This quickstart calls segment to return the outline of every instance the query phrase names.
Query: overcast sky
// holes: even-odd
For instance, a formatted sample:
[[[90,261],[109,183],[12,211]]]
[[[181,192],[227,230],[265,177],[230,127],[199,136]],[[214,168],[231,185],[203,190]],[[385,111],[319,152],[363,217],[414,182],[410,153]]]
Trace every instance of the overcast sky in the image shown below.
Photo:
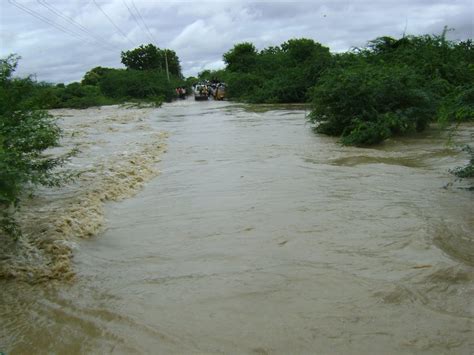
[[[172,1],[147,0],[0,0],[0,57],[4,58],[12,52],[22,56],[17,73],[21,75],[36,74],[37,79],[57,83],[81,80],[85,72],[96,66],[121,67],[120,52],[151,42],[161,48],[169,48],[177,52],[185,76],[195,75],[205,69],[223,68],[222,55],[237,43],[250,41],[259,49],[280,44],[291,38],[311,38],[327,46],[334,52],[345,51],[355,46],[363,46],[367,41],[383,35],[401,37],[405,30],[407,34],[439,34],[445,25],[455,29],[449,32],[450,39],[464,39],[473,38],[474,0],[406,0],[366,1],[362,0],[278,1]]]

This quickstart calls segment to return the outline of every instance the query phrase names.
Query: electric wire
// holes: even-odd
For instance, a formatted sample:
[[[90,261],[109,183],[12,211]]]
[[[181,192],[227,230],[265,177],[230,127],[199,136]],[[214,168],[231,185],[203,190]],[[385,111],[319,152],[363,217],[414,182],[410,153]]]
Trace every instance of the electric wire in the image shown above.
[[[154,39],[146,23],[140,13],[133,0],[131,0],[131,2],[137,13],[141,19],[146,29],[148,34],[152,40],[153,41]],[[168,56],[167,54],[168,50],[166,49],[164,49],[165,60],[167,79],[168,77],[168,82],[170,81],[168,65]]]
[[[145,32],[145,30],[139,22],[137,18],[134,13],[133,13],[128,5],[125,0],[122,0],[123,3],[127,9],[132,18],[136,24],[137,24],[141,31]],[[153,43],[153,40],[152,41]]]
[[[14,0],[8,0],[10,4],[38,19],[50,25],[60,31],[64,33],[68,34],[81,40],[84,40],[84,36],[66,28],[63,26],[52,21],[46,17],[35,11],[19,3]]]
[[[145,27],[147,33],[152,42],[156,42],[156,41],[150,31],[140,12],[136,6],[133,0],[131,0],[132,5],[142,22]],[[166,72],[168,80],[169,81],[170,80],[169,76],[168,63],[168,50],[164,49],[165,60],[166,66]],[[132,16],[137,24],[138,24],[140,28],[142,28],[135,17],[127,4],[125,0],[122,0],[127,8],[129,12]]]
[[[127,36],[113,21],[107,14],[99,5],[96,1],[97,0],[92,0],[95,5],[102,13],[108,20],[116,29],[120,34],[132,44],[132,46],[136,46],[135,45]]]
[[[9,3],[21,10],[42,21],[59,30],[59,31],[72,36],[84,42],[88,42],[89,39],[82,34],[67,28],[55,22],[44,16],[38,12],[33,10],[29,8],[23,4],[21,4],[14,0],[9,0]],[[111,47],[106,43],[102,43],[96,40],[102,47],[104,49],[114,53],[117,51]],[[41,1],[37,1],[42,5],[44,5],[39,2]]]
[[[103,48],[112,51],[116,51],[116,49],[111,45],[103,38],[93,33],[69,16],[62,13],[56,8],[45,0],[37,0],[38,3],[49,10],[51,12],[58,16],[70,24],[77,28],[103,46]]]
[[[149,29],[140,12],[136,6],[134,1],[132,0],[131,1],[132,5],[138,15],[145,27],[147,33],[149,37],[152,41],[152,42],[156,42],[155,38],[154,37]]]

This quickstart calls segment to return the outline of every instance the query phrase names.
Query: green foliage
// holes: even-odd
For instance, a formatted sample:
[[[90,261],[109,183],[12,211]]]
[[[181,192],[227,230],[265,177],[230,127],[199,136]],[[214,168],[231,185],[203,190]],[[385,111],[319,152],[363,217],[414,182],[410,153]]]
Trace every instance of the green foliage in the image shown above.
[[[361,53],[370,63],[392,63],[403,64],[414,69],[428,80],[435,81],[445,81],[445,86],[437,93],[443,96],[451,90],[451,86],[463,86],[470,85],[474,79],[474,56],[473,45],[471,40],[464,42],[456,42],[445,40],[446,28],[442,35],[438,36],[422,35],[424,36],[409,36],[396,40],[392,39],[389,47],[384,50],[372,50],[371,45]],[[376,40],[368,43],[376,42]]]
[[[58,90],[56,94],[59,100],[59,104],[55,106],[58,107],[76,108],[81,109],[93,106],[98,106],[103,105],[109,103],[109,102],[102,94],[99,87],[91,85],[82,85],[76,82],[68,85],[62,90]]]
[[[182,81],[174,79],[170,82],[167,81],[166,74],[159,70],[149,70],[145,71],[137,70],[123,70],[117,69],[106,73],[100,83],[100,89],[105,96],[117,99],[121,98],[126,99],[136,99],[155,98],[161,95],[167,101],[171,101],[174,96],[174,88],[181,85]]]
[[[45,150],[57,145],[61,132],[52,116],[40,109],[59,108],[83,108],[121,102],[128,100],[145,101],[159,107],[163,101],[170,101],[174,96],[174,87],[186,85],[181,76],[179,61],[175,52],[166,50],[171,76],[169,81],[164,70],[157,68],[149,70],[142,66],[140,70],[130,69],[117,69],[97,67],[87,72],[81,83],[59,84],[38,83],[29,78],[13,78],[12,75],[16,68],[19,57],[12,55],[5,59],[0,59],[0,230],[14,236],[21,232],[15,220],[14,214],[21,198],[37,185],[56,186],[73,177],[65,173],[57,173],[55,169],[62,165],[74,152],[58,157],[44,155]],[[132,67],[135,53],[127,53]],[[158,54],[162,59],[165,52],[156,48]]]
[[[223,56],[227,65],[226,70],[219,74],[229,84],[228,91],[229,97],[243,101],[254,103],[290,103],[307,101],[309,89],[317,82],[322,72],[331,64],[332,60],[329,49],[310,39],[292,39],[279,46],[268,47],[258,53],[252,43],[242,43],[237,45]]]
[[[363,121],[356,119],[352,124],[351,129],[347,130],[347,134],[343,134],[341,141],[343,144],[348,145],[365,146],[379,143],[392,135],[391,131],[383,119],[380,119],[376,121]]]
[[[288,59],[292,62],[293,66],[300,66],[301,64],[311,62],[323,53],[329,54],[329,49],[325,47],[311,39],[302,38],[300,39],[291,39],[281,45],[282,51],[288,55]]]
[[[121,61],[128,69],[139,70],[158,70],[165,71],[167,61],[169,73],[179,78],[182,78],[181,69],[179,59],[174,51],[167,49],[161,49],[152,44],[142,45],[132,50],[121,52]]]
[[[38,107],[45,109],[58,108],[71,108],[82,109],[93,106],[98,106],[110,104],[115,101],[105,97],[98,86],[92,85],[85,85],[75,82],[65,86],[64,84],[55,86],[48,84],[42,83],[34,85],[34,91],[32,92],[30,100]]]
[[[366,145],[378,143],[392,136],[414,131],[421,131],[431,122],[437,118],[444,122],[473,120],[474,107],[474,91],[471,86],[474,81],[474,62],[472,41],[456,43],[445,39],[446,29],[441,36],[409,36],[398,39],[387,37],[380,37],[368,43],[367,47],[346,53],[335,55],[332,64],[328,66],[324,74],[316,84],[313,93],[313,109],[309,120],[318,124],[314,130],[321,133],[340,136],[343,144],[356,145]]]
[[[9,100],[20,98],[23,103],[32,107],[44,109],[65,108],[83,109],[88,107],[115,104],[130,100],[148,101],[159,107],[163,101],[172,101],[175,95],[174,87],[182,86],[191,87],[182,79],[179,59],[174,51],[160,49],[150,44],[122,53],[122,61],[130,68],[126,70],[101,67],[95,67],[87,72],[80,83],[76,82],[66,85],[61,83],[56,85],[40,82],[35,82],[28,77],[16,82],[15,87],[10,89],[15,91],[18,95],[10,95]],[[11,57],[2,68],[3,77],[7,77],[14,71],[16,64],[15,57]],[[168,61],[170,76],[169,81],[165,69],[165,53]],[[0,98],[0,104],[14,106],[15,102],[4,102],[7,98]]]
[[[225,70],[221,69],[222,70],[205,70],[199,73],[198,74],[198,78],[195,78],[195,81],[191,83],[193,83],[203,81],[207,81],[205,80],[212,81],[225,82],[226,80],[227,75],[229,75]],[[190,80],[193,78],[191,77],[186,80]]]
[[[314,128],[318,133],[340,136],[342,143],[361,146],[379,143],[392,136],[425,129],[429,123],[437,119],[446,123],[473,120],[474,114],[474,47],[472,41],[455,42],[446,40],[447,27],[440,35],[405,36],[399,39],[385,36],[369,41],[365,48],[357,48],[349,52],[330,55],[329,49],[310,39],[291,39],[278,46],[269,47],[258,52],[253,44],[247,42],[236,45],[223,56],[227,68],[219,73],[220,80],[228,82],[228,98],[251,103],[282,103],[312,101],[314,107],[309,120],[318,125]],[[203,79],[212,79],[216,72],[206,71],[199,74]]]
[[[200,81],[197,77],[190,76],[185,79],[185,85],[186,87],[190,87],[192,86]]]
[[[205,70],[203,71],[198,73],[198,78],[196,78],[196,82],[200,81],[211,80],[213,79],[213,72],[210,70]]]
[[[471,146],[467,145],[462,149],[465,151],[470,155],[470,159],[467,165],[463,167],[459,167],[452,170],[451,171],[453,174],[460,178],[474,178],[474,150]]]
[[[445,97],[439,109],[438,118],[441,123],[470,121],[474,121],[474,87],[465,86],[467,87],[458,87]]]
[[[261,89],[265,81],[260,77],[254,74],[248,73],[230,73],[227,78],[228,89],[226,94],[230,97],[240,97],[241,100],[249,102],[253,102],[256,95]]]
[[[225,62],[229,71],[234,72],[249,73],[253,68],[256,63],[257,53],[255,46],[251,43],[245,42],[236,45],[230,50],[223,55],[224,62]]]
[[[394,66],[365,64],[347,68],[336,68],[327,72],[320,80],[314,90],[313,103],[314,108],[310,116],[311,122],[320,124],[315,128],[317,132],[333,135],[343,135],[343,144],[364,145],[377,143],[393,135],[416,130],[421,132],[435,115],[435,106],[433,95],[424,86],[424,79],[410,68]]]
[[[19,58],[15,56],[11,56],[0,60],[0,198],[0,227],[5,232],[11,235],[20,232],[13,216],[14,211],[26,190],[36,185],[56,186],[64,180],[65,176],[52,172],[55,168],[63,164],[69,156],[58,157],[54,158],[43,154],[44,150],[58,145],[61,132],[52,117],[44,111],[38,110],[35,101],[31,99],[31,93],[35,91],[34,83],[28,78],[21,79],[12,77]]]
[[[82,85],[93,85],[97,86],[105,75],[109,72],[114,69],[102,67],[99,66],[92,69],[87,72],[84,76],[82,81],[81,82]]]
[[[28,99],[33,105],[44,109],[61,108],[68,108],[83,109],[88,107],[114,104],[129,100],[135,100],[148,101],[155,105],[160,106],[163,101],[170,101],[175,95],[173,88],[186,85],[183,80],[171,75],[169,83],[166,73],[160,70],[130,70],[96,67],[86,73],[81,83],[76,82],[66,85],[62,84],[54,85],[46,83],[37,83],[30,81]]]

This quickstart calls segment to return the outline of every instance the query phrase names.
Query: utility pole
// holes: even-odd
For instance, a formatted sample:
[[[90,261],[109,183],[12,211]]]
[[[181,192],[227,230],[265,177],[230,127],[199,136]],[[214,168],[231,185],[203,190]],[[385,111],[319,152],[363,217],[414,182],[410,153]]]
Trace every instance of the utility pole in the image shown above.
[[[169,71],[168,65],[167,54],[167,49],[165,49],[165,60],[166,70],[168,82],[170,82]]]

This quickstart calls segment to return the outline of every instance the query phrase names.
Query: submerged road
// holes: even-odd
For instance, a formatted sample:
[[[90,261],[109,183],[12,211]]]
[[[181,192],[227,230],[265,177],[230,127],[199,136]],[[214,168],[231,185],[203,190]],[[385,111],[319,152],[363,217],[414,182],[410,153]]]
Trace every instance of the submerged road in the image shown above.
[[[107,205],[107,230],[91,240],[79,242],[74,259],[78,277],[73,284],[54,283],[48,286],[5,285],[12,307],[4,315],[0,347],[9,353],[100,353],[353,354],[468,354],[473,352],[474,280],[472,263],[474,226],[472,192],[442,188],[453,179],[446,170],[463,162],[462,158],[444,145],[444,138],[432,130],[421,136],[390,141],[374,150],[340,146],[334,138],[315,135],[305,121],[305,111],[293,108],[254,109],[225,102],[184,100],[154,110],[148,119],[152,127],[169,132],[168,149],[158,166],[162,173],[133,198]]]

